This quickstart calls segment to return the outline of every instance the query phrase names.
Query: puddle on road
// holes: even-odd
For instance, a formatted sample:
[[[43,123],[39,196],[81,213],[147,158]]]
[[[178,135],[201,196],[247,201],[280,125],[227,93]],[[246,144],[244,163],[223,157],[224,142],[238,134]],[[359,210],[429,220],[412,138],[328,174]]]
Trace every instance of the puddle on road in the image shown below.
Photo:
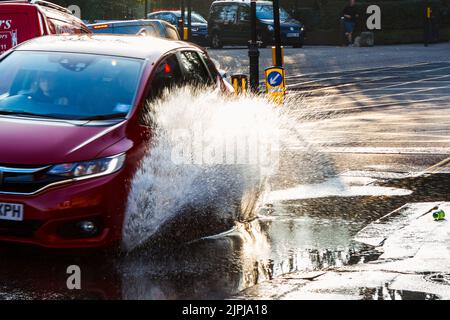
[[[94,255],[75,258],[68,256],[59,256],[31,251],[0,250],[3,259],[0,265],[0,299],[223,299],[228,298],[251,286],[284,274],[296,271],[319,270],[348,264],[363,263],[377,258],[369,248],[350,241],[366,222],[323,215],[308,215],[296,213],[297,206],[274,206],[270,217],[264,216],[250,224],[241,224],[232,232],[222,237],[206,239],[176,247],[161,247],[141,249],[121,257],[105,255]],[[66,267],[73,264],[79,265],[83,273],[83,289],[78,292],[71,292],[66,289]],[[16,275],[20,269],[20,278]]]

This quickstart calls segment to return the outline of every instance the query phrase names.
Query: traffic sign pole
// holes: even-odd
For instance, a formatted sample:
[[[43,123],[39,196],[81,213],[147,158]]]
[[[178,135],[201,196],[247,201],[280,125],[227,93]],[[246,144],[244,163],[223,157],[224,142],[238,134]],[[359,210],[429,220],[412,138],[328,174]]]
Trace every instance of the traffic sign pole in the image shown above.
[[[188,15],[187,19],[188,27],[188,41],[191,41],[191,37],[192,23],[192,5],[191,0],[188,0]]]
[[[148,0],[145,0],[145,12],[144,19],[147,19],[147,15],[149,10],[148,5]]]
[[[252,92],[257,93],[259,89],[259,61],[260,53],[258,48],[257,35],[257,28],[256,5],[256,1],[254,0],[251,3],[250,19],[251,23],[251,39],[249,43],[249,51],[248,56],[249,54],[250,68],[250,86]]]
[[[275,44],[276,52],[276,66],[281,67],[283,66],[282,57],[282,50],[281,45],[282,47],[281,38],[281,30],[280,15],[280,11],[279,0],[273,0],[273,5],[274,27]]]
[[[180,4],[181,18],[180,16],[179,27],[179,33],[183,38],[183,40],[186,40],[184,35],[185,21],[185,5],[184,0],[181,0]]]

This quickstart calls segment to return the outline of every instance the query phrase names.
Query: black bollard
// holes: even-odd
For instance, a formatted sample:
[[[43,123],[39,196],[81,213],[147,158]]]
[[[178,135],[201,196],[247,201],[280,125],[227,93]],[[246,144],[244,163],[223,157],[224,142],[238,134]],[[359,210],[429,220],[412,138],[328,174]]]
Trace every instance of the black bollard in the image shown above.
[[[251,40],[249,43],[249,54],[248,52],[250,63],[250,86],[252,92],[257,93],[259,89],[259,59],[260,55],[258,47],[259,45],[257,41],[257,29],[256,6],[256,2],[251,0]]]

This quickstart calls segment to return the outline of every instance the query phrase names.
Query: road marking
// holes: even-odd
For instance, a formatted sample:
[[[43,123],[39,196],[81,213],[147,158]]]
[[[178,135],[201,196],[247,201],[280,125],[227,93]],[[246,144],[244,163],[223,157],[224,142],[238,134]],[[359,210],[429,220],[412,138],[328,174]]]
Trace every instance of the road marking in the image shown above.
[[[325,153],[348,154],[387,154],[410,155],[450,155],[450,148],[428,147],[363,147],[319,147],[315,150]],[[288,149],[291,150],[308,150],[308,148],[303,146],[289,146]]]
[[[422,172],[421,172],[416,176],[422,176],[428,174],[432,174],[445,173],[449,170],[450,166],[450,157],[447,158],[428,168]]]

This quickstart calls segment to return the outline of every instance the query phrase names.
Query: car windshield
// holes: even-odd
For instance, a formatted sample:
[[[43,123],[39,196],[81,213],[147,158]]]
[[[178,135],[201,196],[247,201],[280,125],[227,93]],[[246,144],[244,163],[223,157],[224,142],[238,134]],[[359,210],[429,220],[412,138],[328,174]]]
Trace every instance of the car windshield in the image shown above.
[[[199,14],[194,12],[193,11],[191,15],[192,19],[192,22],[195,23],[207,23],[207,21]],[[188,15],[187,11],[186,13],[185,11],[185,20],[187,24]],[[179,13],[178,15],[180,18],[181,14],[181,13]]]
[[[72,120],[85,120],[125,118],[133,106],[142,69],[143,60],[84,54],[15,51],[0,62],[0,115],[22,115]]]
[[[257,5],[257,18],[263,20],[274,20],[273,11],[273,6],[271,5]],[[280,9],[280,19],[284,21],[292,18],[290,16],[285,9],[281,8]]]

